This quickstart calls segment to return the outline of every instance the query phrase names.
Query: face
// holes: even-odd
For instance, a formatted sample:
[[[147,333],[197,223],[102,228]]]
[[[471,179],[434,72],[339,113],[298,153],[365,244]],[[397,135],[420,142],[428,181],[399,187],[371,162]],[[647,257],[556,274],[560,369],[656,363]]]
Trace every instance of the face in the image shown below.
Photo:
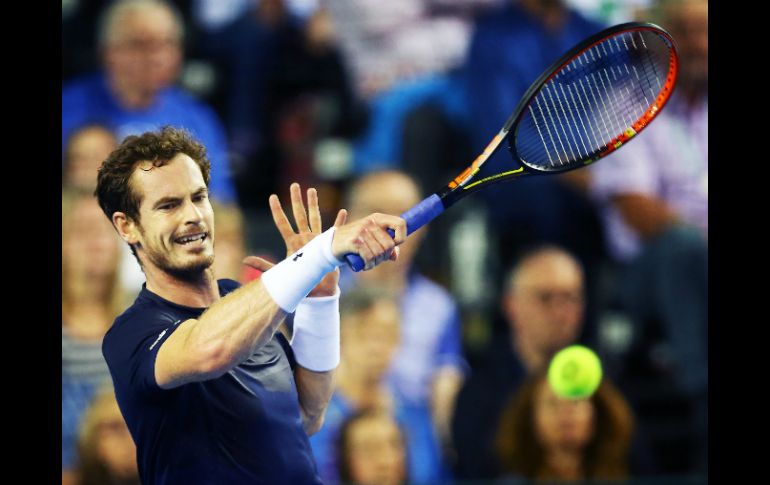
[[[217,237],[215,249],[215,259],[213,265],[215,275],[219,278],[230,278],[239,281],[243,267],[242,261],[246,254],[242,223],[241,219],[228,211],[237,211],[237,208],[228,208],[220,212],[215,211],[217,226]]]
[[[540,443],[546,451],[565,450],[577,451],[582,450],[588,445],[594,434],[594,419],[595,411],[593,403],[588,399],[572,400],[561,398],[554,393],[544,379],[535,394],[535,399],[533,411],[534,429]]]
[[[181,278],[197,276],[213,263],[214,218],[205,183],[198,165],[186,154],[178,154],[165,165],[155,168],[148,162],[141,163],[133,173],[130,182],[132,189],[141,197],[139,221],[131,221],[126,224],[124,238],[127,242],[136,244],[137,252],[145,267],[152,267]]]
[[[668,26],[671,34],[676,41],[681,65],[680,73],[682,81],[690,87],[704,88],[708,83],[708,2],[704,0],[689,0],[675,3],[667,8]]]
[[[115,137],[107,130],[95,127],[86,129],[73,136],[67,151],[67,159],[65,177],[65,181],[67,185],[93,191],[96,187],[98,169],[102,163],[117,146]]]
[[[360,485],[393,485],[403,483],[406,477],[405,458],[405,450],[400,432],[394,420],[385,414],[361,419],[349,429],[348,453],[352,481]]]
[[[512,326],[517,338],[523,339],[540,352],[550,354],[575,341],[579,332],[584,310],[582,270],[572,259],[563,254],[550,252],[533,257],[522,266],[511,290],[506,296],[504,302],[504,310]]]
[[[99,457],[109,470],[112,476],[125,479],[138,477],[138,471],[136,457],[136,447],[118,407],[117,402],[113,402],[104,413],[97,426],[97,452]]]
[[[343,353],[342,357],[347,362],[355,363],[355,371],[363,374],[372,380],[381,380],[389,368],[395,351],[400,341],[400,313],[397,304],[388,300],[380,300],[368,309],[359,312],[346,315],[342,328],[344,343],[341,349]]]
[[[153,93],[173,83],[178,73],[182,59],[181,36],[172,13],[163,7],[150,9],[127,11],[116,23],[112,37],[108,42],[105,52],[106,67],[111,76],[121,84],[140,91]]]
[[[63,264],[67,269],[66,273],[69,277],[81,282],[91,283],[95,288],[105,288],[109,287],[107,280],[113,278],[117,269],[120,253],[120,240],[116,238],[114,230],[105,218],[95,198],[88,196],[76,198],[69,209],[70,213],[65,216],[62,238],[62,252]]]

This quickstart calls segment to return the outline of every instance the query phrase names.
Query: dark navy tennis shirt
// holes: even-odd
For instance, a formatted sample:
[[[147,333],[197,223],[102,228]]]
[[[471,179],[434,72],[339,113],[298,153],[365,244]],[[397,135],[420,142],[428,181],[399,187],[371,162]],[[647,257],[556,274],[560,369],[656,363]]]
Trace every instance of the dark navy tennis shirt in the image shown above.
[[[116,319],[103,341],[103,353],[110,369],[119,405],[136,445],[139,472],[143,485],[205,484],[321,484],[308,438],[303,429],[293,371],[295,363],[291,348],[280,331],[248,359],[218,378],[184,385],[165,391],[156,384],[154,369],[158,349],[181,322],[201,315],[205,309],[186,307],[167,301],[143,287],[134,304]],[[219,289],[222,296],[238,288],[239,284],[232,280],[219,280]]]

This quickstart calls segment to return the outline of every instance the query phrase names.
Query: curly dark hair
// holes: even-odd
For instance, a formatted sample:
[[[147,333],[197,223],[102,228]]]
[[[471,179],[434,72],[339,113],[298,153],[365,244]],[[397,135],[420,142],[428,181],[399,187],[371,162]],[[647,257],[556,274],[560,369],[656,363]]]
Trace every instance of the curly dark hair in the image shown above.
[[[97,185],[95,192],[99,204],[108,219],[112,222],[112,215],[116,212],[124,212],[129,219],[139,221],[139,208],[142,197],[131,188],[130,179],[137,165],[141,162],[150,161],[156,168],[165,165],[177,154],[182,153],[193,159],[200,168],[206,187],[210,182],[210,166],[205,147],[193,138],[191,134],[185,130],[164,125],[160,130],[126,137],[120,145],[108,157],[102,164],[98,172]]]

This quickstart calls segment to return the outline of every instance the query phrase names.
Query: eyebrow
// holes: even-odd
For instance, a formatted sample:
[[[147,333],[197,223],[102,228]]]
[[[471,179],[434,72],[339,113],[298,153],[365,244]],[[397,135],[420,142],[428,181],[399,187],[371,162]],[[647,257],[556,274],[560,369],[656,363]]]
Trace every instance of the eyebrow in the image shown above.
[[[177,196],[167,196],[162,198],[155,202],[152,206],[153,210],[164,204],[171,203],[179,202],[182,198]],[[200,195],[205,194],[209,191],[206,187],[202,187],[193,192],[193,197]]]

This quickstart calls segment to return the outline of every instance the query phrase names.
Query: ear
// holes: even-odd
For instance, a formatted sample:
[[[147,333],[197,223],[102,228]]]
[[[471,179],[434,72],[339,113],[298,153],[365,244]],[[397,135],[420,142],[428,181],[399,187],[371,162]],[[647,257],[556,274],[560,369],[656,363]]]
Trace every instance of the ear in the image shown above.
[[[137,244],[139,241],[139,231],[136,222],[131,219],[123,212],[115,212],[112,216],[112,222],[121,238],[126,242],[131,245]]]

